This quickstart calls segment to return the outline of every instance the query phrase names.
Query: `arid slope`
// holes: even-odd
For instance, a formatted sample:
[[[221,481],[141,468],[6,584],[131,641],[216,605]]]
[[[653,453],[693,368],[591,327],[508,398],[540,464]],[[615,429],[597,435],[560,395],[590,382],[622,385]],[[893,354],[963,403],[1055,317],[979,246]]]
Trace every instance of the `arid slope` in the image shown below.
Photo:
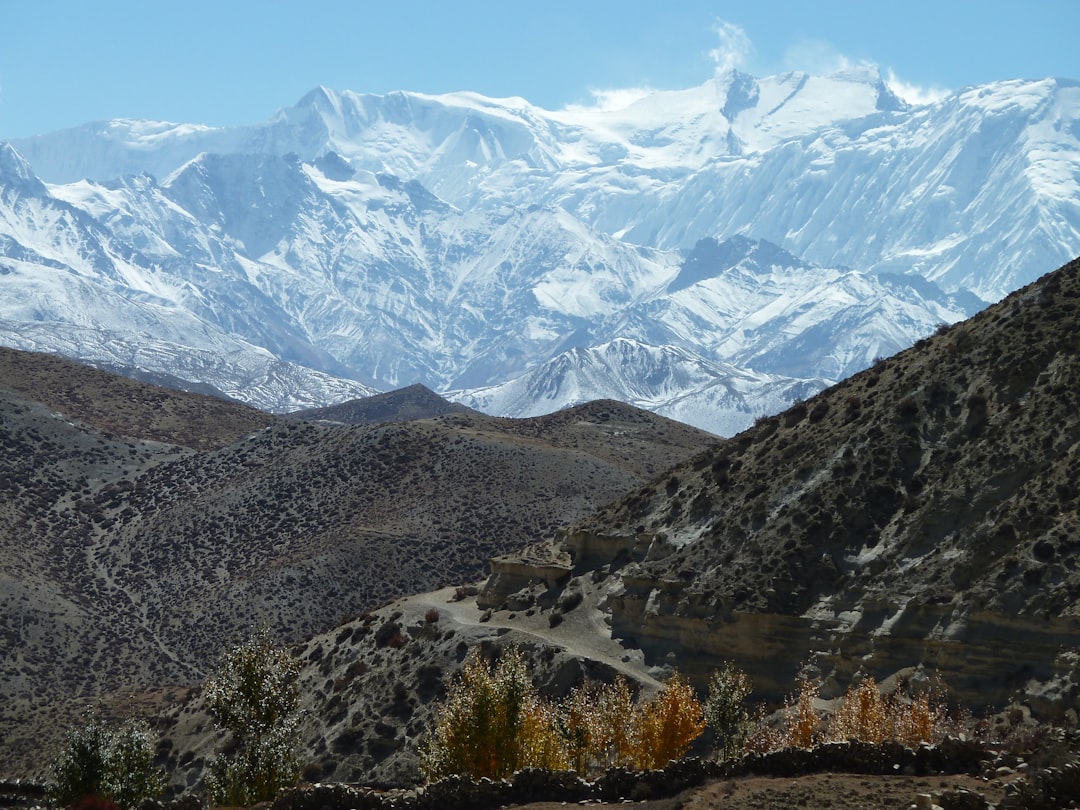
[[[3,693],[0,697],[1,772],[34,764],[80,698],[197,684],[224,649],[256,625],[269,624],[283,641],[298,641],[406,593],[477,580],[485,573],[488,558],[542,539],[718,439],[702,432],[617,403],[593,403],[556,416],[516,422],[463,413],[433,419],[370,425],[329,425],[270,417],[230,403],[115,378],[47,356],[11,354],[0,380],[0,487],[0,655]]]
[[[905,351],[722,444],[589,518],[570,535],[580,570],[610,563],[601,549],[624,548],[619,564],[599,571],[610,578],[608,605],[615,634],[659,661],[670,653],[699,678],[724,658],[734,658],[752,670],[765,693],[781,694],[804,663],[838,689],[858,670],[883,678],[909,666],[939,673],[958,694],[981,705],[1000,704],[1017,691],[1049,710],[1076,696],[1076,641],[1080,625],[1080,331],[1080,261],[1074,261],[976,316]]]

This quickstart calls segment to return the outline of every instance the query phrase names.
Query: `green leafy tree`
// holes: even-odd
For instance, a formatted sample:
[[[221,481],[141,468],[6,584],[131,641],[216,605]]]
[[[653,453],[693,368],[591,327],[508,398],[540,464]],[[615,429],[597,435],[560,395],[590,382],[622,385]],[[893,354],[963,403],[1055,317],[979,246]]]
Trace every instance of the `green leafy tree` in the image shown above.
[[[722,760],[738,757],[742,752],[750,727],[750,716],[745,703],[752,690],[752,682],[748,675],[729,661],[713,673],[709,684],[707,697],[704,706],[705,719],[714,732],[716,757]]]
[[[50,795],[60,806],[69,806],[88,796],[102,796],[109,737],[108,729],[97,715],[90,715],[83,724],[69,730],[64,747],[52,763]]]
[[[96,714],[92,714],[80,725],[70,731],[64,747],[52,764],[52,783],[50,795],[60,806],[71,806],[89,797],[101,797],[126,809],[136,807],[142,800],[159,796],[164,790],[166,782],[163,771],[153,765],[154,750],[152,734],[147,722],[131,719],[119,729],[110,729]]]
[[[270,630],[263,628],[247,641],[227,653],[220,669],[207,682],[204,690],[208,707],[220,727],[231,735],[234,750],[230,757],[219,756],[213,763],[208,781],[212,799],[219,804],[245,806],[273,799],[280,788],[298,782],[300,769],[297,748],[299,737],[299,662],[287,650],[275,647]]]
[[[166,786],[164,771],[154,766],[154,749],[153,736],[148,723],[144,720],[131,719],[113,734],[107,757],[104,782],[105,796],[125,808],[135,808],[144,798],[154,798],[162,794]]]

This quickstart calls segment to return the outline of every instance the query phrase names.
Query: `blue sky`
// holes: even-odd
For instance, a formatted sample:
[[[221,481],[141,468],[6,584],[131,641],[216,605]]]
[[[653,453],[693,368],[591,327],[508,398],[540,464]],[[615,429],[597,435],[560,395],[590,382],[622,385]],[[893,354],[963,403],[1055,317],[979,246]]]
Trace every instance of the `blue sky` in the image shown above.
[[[710,2],[703,0],[584,0],[416,2],[412,0],[308,0],[300,2],[203,0],[0,0],[0,140],[111,118],[140,118],[221,125],[258,122],[320,84],[336,89],[381,93],[399,89],[435,93],[466,89],[497,97],[517,95],[547,109],[591,101],[593,92],[644,86],[662,89],[690,87],[709,79],[718,65],[733,64],[759,77],[794,68],[822,72],[848,62],[872,62],[916,94],[1011,78],[1080,77],[1080,0],[844,2],[833,0]]]

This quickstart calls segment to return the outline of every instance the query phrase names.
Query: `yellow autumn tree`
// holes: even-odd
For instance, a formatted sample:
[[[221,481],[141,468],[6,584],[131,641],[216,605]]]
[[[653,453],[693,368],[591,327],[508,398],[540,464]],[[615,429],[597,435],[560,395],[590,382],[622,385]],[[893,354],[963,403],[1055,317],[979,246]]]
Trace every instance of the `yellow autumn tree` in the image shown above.
[[[704,711],[691,685],[679,675],[674,674],[654,697],[642,705],[633,766],[644,769],[663,768],[670,760],[682,757],[689,749],[693,741],[703,733],[705,726]]]
[[[876,682],[873,677],[866,677],[857,685],[851,685],[840,701],[828,724],[828,738],[839,741],[858,740],[874,743],[879,743],[891,736],[892,728],[887,704],[879,692]]]
[[[468,774],[475,777],[502,778],[527,765],[542,763],[546,767],[565,767],[557,732],[550,707],[544,706],[530,677],[524,656],[515,646],[504,650],[493,667],[475,651],[465,660],[459,677],[450,690],[446,700],[437,710],[435,729],[421,749],[421,769],[427,779],[436,779],[451,774]]]

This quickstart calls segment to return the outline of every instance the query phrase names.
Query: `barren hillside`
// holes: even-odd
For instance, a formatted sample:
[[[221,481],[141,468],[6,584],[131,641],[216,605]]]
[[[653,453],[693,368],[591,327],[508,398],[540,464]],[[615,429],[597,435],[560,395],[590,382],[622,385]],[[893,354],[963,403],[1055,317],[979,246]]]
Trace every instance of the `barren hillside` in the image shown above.
[[[767,693],[780,694],[803,663],[835,686],[843,686],[857,669],[883,678],[909,666],[940,673],[955,691],[978,704],[1000,704],[1019,690],[1051,712],[1076,696],[1075,648],[1080,622],[1080,414],[1077,407],[1080,388],[1080,261],[1074,261],[972,318],[934,336],[802,404],[766,420],[590,517],[574,533],[578,568],[594,567],[611,580],[608,602],[614,633],[655,661],[673,652],[682,667],[700,677],[720,660],[733,657],[751,669]],[[589,549],[620,548],[624,564],[604,568],[606,551],[591,559]],[[639,552],[651,543],[648,560]]]
[[[331,425],[272,418],[227,402],[173,392],[65,365],[53,374],[54,357],[9,355],[10,379],[0,378],[3,499],[0,503],[0,658],[3,669],[0,733],[5,740],[0,770],[37,760],[55,731],[54,714],[70,714],[70,699],[194,684],[214,665],[221,650],[258,624],[270,624],[282,640],[297,641],[404,594],[475,580],[483,575],[489,557],[550,537],[555,530],[640,484],[647,477],[717,440],[713,436],[616,403],[596,403],[553,417],[518,422],[467,414],[370,426]]]

